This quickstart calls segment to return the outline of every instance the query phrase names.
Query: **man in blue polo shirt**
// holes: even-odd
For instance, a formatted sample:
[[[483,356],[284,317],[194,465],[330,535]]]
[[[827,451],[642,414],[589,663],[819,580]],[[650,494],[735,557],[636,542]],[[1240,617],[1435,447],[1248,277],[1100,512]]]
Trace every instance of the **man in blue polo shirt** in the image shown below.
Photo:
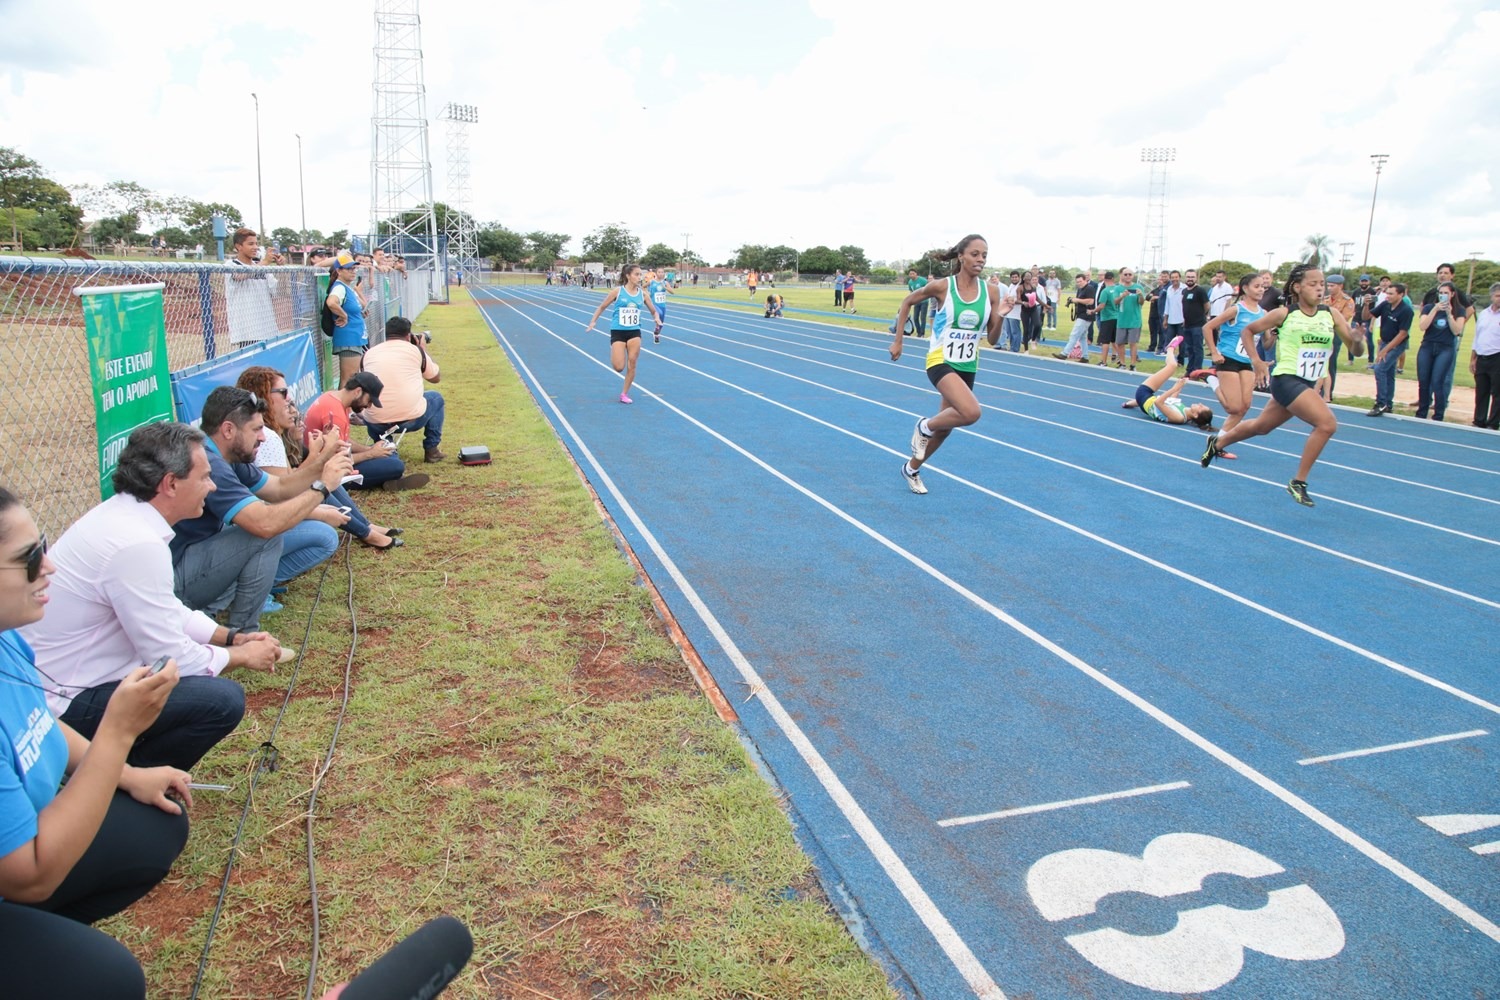
[[[332,489],[321,480],[325,475],[336,487],[353,469],[338,435],[319,435],[310,441],[307,459],[287,476],[270,476],[252,463],[264,433],[265,401],[240,388],[222,385],[211,392],[202,409],[205,449],[216,489],[207,496],[201,516],[177,522],[170,546],[173,559],[175,592],[187,607],[215,614],[228,607],[228,628],[258,632],[259,616],[274,584],[296,576],[328,558],[338,546],[335,529],[349,518],[324,502]]]

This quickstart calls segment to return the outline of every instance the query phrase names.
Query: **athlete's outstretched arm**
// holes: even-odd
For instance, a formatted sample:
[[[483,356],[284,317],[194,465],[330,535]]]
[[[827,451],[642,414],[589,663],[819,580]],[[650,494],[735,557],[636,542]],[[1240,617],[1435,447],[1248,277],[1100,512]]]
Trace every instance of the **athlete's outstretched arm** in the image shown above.
[[[606,309],[615,302],[618,296],[618,288],[610,291],[601,302],[595,311],[586,328],[586,332],[593,330],[598,319]]]

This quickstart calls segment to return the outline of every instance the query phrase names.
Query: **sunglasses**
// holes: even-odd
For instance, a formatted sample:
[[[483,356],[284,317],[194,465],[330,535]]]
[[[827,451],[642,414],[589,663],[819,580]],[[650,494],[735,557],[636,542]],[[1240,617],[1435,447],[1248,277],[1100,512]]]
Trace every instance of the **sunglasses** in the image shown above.
[[[15,569],[25,568],[27,575],[28,582],[33,583],[37,581],[41,574],[42,561],[48,550],[48,540],[45,534],[41,534],[36,542],[26,550],[23,562],[19,565],[4,567]]]
[[[274,388],[269,391],[273,395],[279,395],[290,400],[290,391],[289,387],[283,387],[281,388]]]

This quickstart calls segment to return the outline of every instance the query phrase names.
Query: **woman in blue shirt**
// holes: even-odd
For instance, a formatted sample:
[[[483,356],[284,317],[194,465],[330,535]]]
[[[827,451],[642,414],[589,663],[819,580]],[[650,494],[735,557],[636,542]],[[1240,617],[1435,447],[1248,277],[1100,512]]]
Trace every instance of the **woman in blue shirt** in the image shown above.
[[[143,665],[125,678],[109,701],[92,742],[50,715],[31,649],[15,630],[42,619],[53,565],[46,555],[47,541],[17,497],[0,486],[0,737],[0,959],[0,995],[13,998],[145,998],[145,981],[140,965],[123,945],[87,925],[125,909],[159,883],[185,845],[189,826],[182,803],[191,804],[188,773],[170,767],[135,769],[124,762],[137,737],[155,721],[178,678],[175,661],[154,672]]]
[[[624,382],[619,400],[623,404],[631,404],[633,400],[628,393],[634,381],[641,340],[641,313],[643,307],[650,312],[655,324],[655,333],[660,334],[662,322],[654,304],[641,286],[642,268],[637,264],[627,264],[622,267],[620,285],[605,296],[591,318],[585,332],[591,332],[606,309],[614,306],[611,330],[611,362],[616,372],[624,372]]]

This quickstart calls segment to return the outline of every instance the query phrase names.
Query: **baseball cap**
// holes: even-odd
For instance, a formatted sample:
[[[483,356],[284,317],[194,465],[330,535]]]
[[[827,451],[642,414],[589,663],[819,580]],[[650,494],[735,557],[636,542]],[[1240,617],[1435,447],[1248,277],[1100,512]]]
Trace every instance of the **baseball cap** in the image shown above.
[[[373,373],[366,371],[359,371],[350,376],[349,381],[354,383],[362,390],[371,396],[371,405],[378,406],[381,393],[383,389],[383,382]]]
[[[1333,274],[1326,279],[1329,284],[1345,284],[1345,277],[1340,274]]]
[[[357,263],[355,255],[346,250],[341,250],[337,255],[334,266],[340,269],[352,269],[356,267]]]
[[[1367,281],[1372,280],[1370,274],[1361,274],[1359,278],[1360,281]]]

